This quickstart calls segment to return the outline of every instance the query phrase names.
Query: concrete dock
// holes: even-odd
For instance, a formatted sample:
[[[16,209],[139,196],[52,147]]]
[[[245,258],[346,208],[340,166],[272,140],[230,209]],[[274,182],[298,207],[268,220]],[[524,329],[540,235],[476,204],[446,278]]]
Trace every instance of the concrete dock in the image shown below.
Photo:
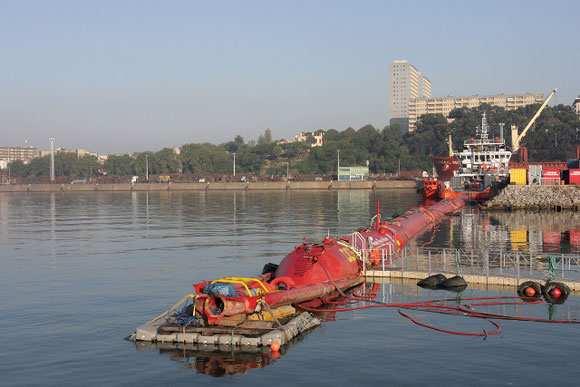
[[[541,280],[536,278],[505,276],[490,276],[482,275],[464,274],[463,277],[468,284],[489,285],[504,287],[513,287],[515,288],[520,284],[526,281],[532,281],[541,282]],[[365,277],[371,281],[377,278],[403,279],[418,280],[423,279],[431,275],[440,273],[421,271],[411,271],[389,270],[385,271],[377,270],[370,270],[366,272]],[[556,281],[564,283],[574,292],[580,292],[580,282],[559,279]],[[453,272],[441,272],[448,278],[457,275]]]
[[[461,275],[470,284],[476,284],[487,286],[515,287],[526,281],[542,282],[549,277],[556,281],[566,283],[574,292],[580,292],[580,277],[578,273],[580,266],[580,255],[576,254],[525,253],[521,252],[476,251],[468,252],[457,249],[433,248],[405,249],[400,257],[385,256],[379,267],[365,267],[364,274],[368,280],[379,278],[419,280],[434,274],[443,274],[447,277]]]

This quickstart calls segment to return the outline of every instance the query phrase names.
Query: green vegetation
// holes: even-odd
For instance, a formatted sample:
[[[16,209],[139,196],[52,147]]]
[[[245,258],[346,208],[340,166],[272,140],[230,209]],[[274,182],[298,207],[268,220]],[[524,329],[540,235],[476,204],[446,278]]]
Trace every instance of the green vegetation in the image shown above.
[[[179,154],[167,147],[159,151],[109,156],[104,165],[99,165],[96,158],[92,156],[77,157],[75,153],[57,153],[55,163],[56,175],[74,178],[84,178],[101,174],[120,176],[145,175],[146,160],[148,160],[150,175],[183,174],[198,176],[209,175],[231,175],[234,152],[236,156],[236,166],[238,174],[246,174],[284,176],[288,168],[292,175],[331,175],[336,173],[337,151],[340,150],[341,166],[365,165],[368,161],[371,174],[395,173],[400,166],[402,170],[430,170],[432,155],[443,155],[447,153],[447,138],[449,133],[453,134],[454,149],[460,149],[465,139],[474,135],[476,126],[480,125],[482,112],[486,112],[492,136],[499,136],[498,124],[503,121],[506,143],[511,144],[510,124],[516,124],[521,131],[539,106],[530,106],[513,111],[487,105],[472,109],[457,109],[451,112],[449,120],[441,115],[425,115],[419,119],[416,132],[402,135],[397,125],[379,130],[371,125],[367,125],[357,130],[351,128],[341,131],[331,129],[325,132],[325,145],[311,149],[312,135],[305,142],[283,144],[272,140],[272,133],[269,128],[256,141],[245,142],[241,136],[236,136],[234,140],[221,145],[207,144],[186,144],[181,147]],[[529,148],[530,161],[547,160],[564,160],[574,157],[580,134],[580,121],[569,106],[560,105],[546,109],[521,143]],[[49,175],[49,156],[35,159],[27,165],[17,161],[10,164],[12,176],[39,177]]]
[[[55,156],[55,174],[58,176],[65,176],[73,178],[87,178],[97,174],[99,169],[103,167],[98,162],[96,157],[92,156],[87,156],[77,157],[76,153],[57,153]],[[45,156],[33,159],[30,163],[26,164],[18,160],[9,164],[12,176],[27,177],[38,177],[49,176],[50,170],[50,156]]]

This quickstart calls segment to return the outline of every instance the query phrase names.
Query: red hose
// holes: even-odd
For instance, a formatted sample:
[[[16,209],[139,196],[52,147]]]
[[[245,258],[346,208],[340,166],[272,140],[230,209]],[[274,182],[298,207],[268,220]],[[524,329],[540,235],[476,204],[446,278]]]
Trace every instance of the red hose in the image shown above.
[[[407,319],[416,325],[439,332],[448,334],[453,335],[465,336],[480,337],[495,336],[501,334],[501,326],[497,323],[492,320],[487,320],[495,329],[489,332],[484,329],[480,332],[458,331],[449,330],[441,328],[436,327],[423,322],[399,310],[398,313],[403,317]]]
[[[444,333],[455,335],[479,337],[495,336],[501,333],[501,326],[493,320],[500,320],[563,324],[580,324],[580,320],[571,319],[559,320],[551,320],[542,318],[521,316],[514,316],[476,311],[473,307],[483,307],[513,305],[531,305],[544,302],[540,300],[524,301],[519,297],[513,296],[483,297],[463,298],[462,301],[479,301],[471,304],[457,305],[447,305],[443,303],[457,302],[457,299],[430,300],[404,303],[386,303],[368,300],[364,297],[351,295],[345,299],[333,301],[328,299],[326,303],[336,304],[358,302],[366,302],[366,304],[349,307],[315,308],[302,304],[298,306],[307,311],[323,313],[330,313],[351,311],[376,308],[398,308],[400,315],[418,326]],[[484,319],[496,328],[492,331],[488,332],[484,329],[480,332],[454,331],[436,327],[421,321],[399,310],[405,309],[425,312]],[[507,301],[516,299],[520,301]]]

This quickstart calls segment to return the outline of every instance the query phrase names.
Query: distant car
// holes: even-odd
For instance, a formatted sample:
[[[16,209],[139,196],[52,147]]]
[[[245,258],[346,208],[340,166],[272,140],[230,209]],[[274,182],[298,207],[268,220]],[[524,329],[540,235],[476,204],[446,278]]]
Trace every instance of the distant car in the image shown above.
[[[86,184],[87,182],[87,180],[85,179],[76,179],[78,180],[74,180],[69,183],[71,184]]]
[[[323,181],[323,178],[319,176],[318,176],[313,180],[318,181]]]
[[[201,178],[197,181],[200,183],[205,183],[206,181],[206,179],[205,178]]]
[[[241,182],[246,182],[247,180],[246,176],[242,176],[240,179]]]
[[[139,177],[137,176],[132,176],[131,181],[130,179],[131,184],[133,184],[137,182]]]

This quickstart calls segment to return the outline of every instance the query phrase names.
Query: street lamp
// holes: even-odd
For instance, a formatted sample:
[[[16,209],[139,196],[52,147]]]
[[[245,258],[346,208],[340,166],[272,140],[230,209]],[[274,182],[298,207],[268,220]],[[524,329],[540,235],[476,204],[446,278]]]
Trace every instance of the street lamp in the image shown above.
[[[340,167],[340,149],[337,149],[337,181],[339,181],[339,175],[340,171],[339,173]]]
[[[236,152],[233,152],[233,177],[237,176],[236,175]]]
[[[49,138],[50,144],[50,181],[53,182],[55,181],[55,154],[54,156],[55,150],[55,140],[54,136]]]
[[[146,152],[145,157],[145,165],[146,181],[149,182],[149,164],[148,155]]]

